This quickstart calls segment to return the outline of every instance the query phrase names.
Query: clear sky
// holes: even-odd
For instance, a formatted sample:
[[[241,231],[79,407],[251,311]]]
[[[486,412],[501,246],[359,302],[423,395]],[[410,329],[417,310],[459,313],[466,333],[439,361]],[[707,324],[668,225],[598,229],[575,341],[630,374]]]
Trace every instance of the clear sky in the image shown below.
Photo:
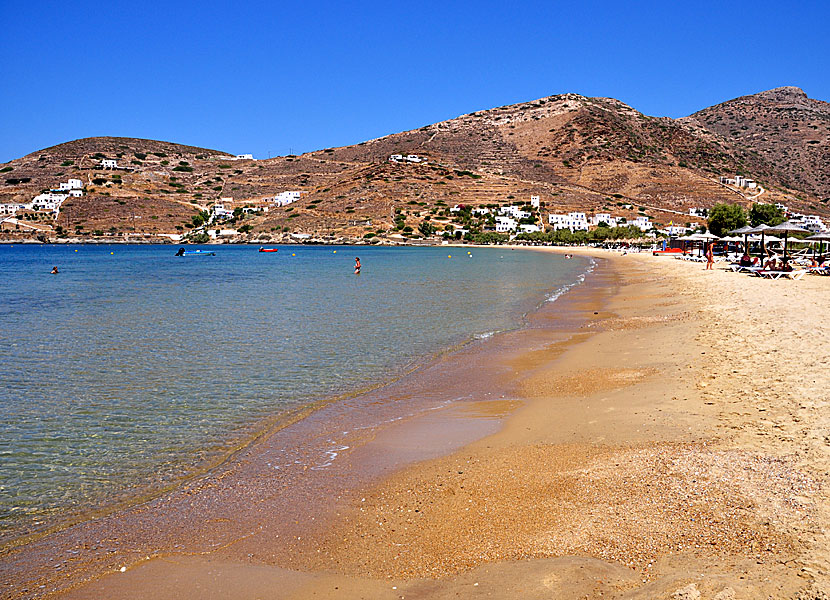
[[[428,0],[369,2],[238,1],[161,2],[0,0],[0,107],[0,163],[54,144],[83,137],[108,135],[158,139],[253,155],[260,158],[350,144],[418,127],[474,111],[565,92],[615,97],[650,115],[678,117],[735,97],[785,85],[801,86],[810,97],[830,101],[830,2],[705,1],[677,2],[570,1],[566,2],[435,2]]]

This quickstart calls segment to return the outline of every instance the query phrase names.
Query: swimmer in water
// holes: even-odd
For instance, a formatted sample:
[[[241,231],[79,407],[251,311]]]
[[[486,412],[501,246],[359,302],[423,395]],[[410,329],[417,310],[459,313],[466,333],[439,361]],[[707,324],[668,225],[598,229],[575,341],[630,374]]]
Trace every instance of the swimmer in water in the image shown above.
[[[354,272],[356,274],[360,274],[361,266],[360,260],[359,257],[355,257],[355,261]]]
[[[51,269],[50,274],[58,274],[59,272],[58,268],[57,266],[53,266],[52,271]]]

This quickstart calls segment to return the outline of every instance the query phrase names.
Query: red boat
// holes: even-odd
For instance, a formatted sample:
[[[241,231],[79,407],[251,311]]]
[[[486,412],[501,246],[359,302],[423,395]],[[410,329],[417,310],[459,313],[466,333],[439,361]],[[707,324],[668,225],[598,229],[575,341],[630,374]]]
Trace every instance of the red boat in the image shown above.
[[[275,248],[273,248],[275,249],[259,247],[259,252],[276,252],[279,250]]]

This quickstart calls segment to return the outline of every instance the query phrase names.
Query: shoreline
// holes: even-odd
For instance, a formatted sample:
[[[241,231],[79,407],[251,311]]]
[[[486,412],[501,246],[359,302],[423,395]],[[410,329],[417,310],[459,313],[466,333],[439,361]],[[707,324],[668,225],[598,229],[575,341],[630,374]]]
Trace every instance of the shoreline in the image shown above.
[[[274,435],[332,404],[345,403],[352,399],[382,391],[386,387],[398,384],[414,372],[429,366],[446,357],[496,335],[518,331],[528,326],[528,315],[538,310],[582,282],[585,275],[593,271],[593,266],[589,266],[574,282],[552,290],[544,296],[528,311],[517,315],[517,325],[510,329],[473,334],[468,338],[415,359],[394,372],[390,378],[372,382],[336,395],[322,397],[309,403],[289,408],[275,415],[271,415],[245,427],[245,435],[229,438],[216,446],[219,450],[208,460],[194,467],[182,476],[162,486],[137,493],[123,493],[112,503],[92,509],[75,510],[62,517],[52,518],[45,526],[34,531],[5,539],[0,546],[0,557],[30,543],[89,521],[100,519],[158,499],[193,481],[210,475],[213,470],[218,469],[262,440]],[[527,249],[521,246],[514,246],[510,250]],[[322,450],[324,455],[330,450]]]
[[[264,440],[279,435],[283,429],[293,429],[290,439],[319,438],[334,430],[334,426],[320,427],[321,423],[331,418],[348,421],[344,414],[357,409],[350,405],[357,401],[364,401],[374,410],[380,397],[400,393],[389,389],[409,385],[403,380],[412,379],[415,372],[441,367],[441,363],[457,361],[459,354],[476,354],[480,346],[490,344],[493,336],[489,335],[486,340],[475,336],[458,345],[444,349],[422,358],[395,379],[381,382],[335,398],[329,398],[301,408],[301,416],[287,423],[283,421],[275,427],[270,426],[234,449],[219,461],[179,482],[142,498],[134,499],[90,515],[86,514],[73,522],[61,524],[47,531],[38,532],[24,539],[18,538],[6,547],[2,555],[8,564],[17,563],[15,569],[27,570],[23,555],[31,554],[46,562],[51,562],[43,553],[61,554],[65,551],[75,556],[80,553],[68,549],[76,540],[107,535],[107,522],[119,520],[124,513],[142,513],[148,505],[164,504],[170,497],[177,497],[178,501],[200,489],[205,481],[224,478],[227,470],[232,470],[234,461],[247,462],[251,456],[262,451],[259,447]],[[412,408],[389,406],[378,417],[380,423],[352,424],[364,429],[379,430],[387,423],[403,419],[417,418],[437,408],[444,410],[455,401],[466,402],[460,395],[456,400],[448,399],[438,406],[430,406],[428,401]],[[488,417],[471,429],[466,425],[457,427],[462,437],[450,444],[460,444],[491,431],[492,427]],[[337,446],[323,440],[309,444],[307,457],[315,454],[325,456],[338,451]],[[495,334],[514,334],[527,326],[528,314],[524,313],[518,328]],[[548,303],[551,297],[545,295],[535,306],[534,311]],[[328,465],[319,465],[309,462],[303,469],[313,470]],[[434,376],[422,374],[422,378],[427,379]],[[59,573],[58,579],[64,579],[64,573]],[[91,556],[89,563],[99,560]],[[142,529],[147,525],[143,522],[138,529]],[[168,524],[171,529],[180,525]],[[561,293],[561,288],[550,293]],[[182,523],[187,516],[180,515]],[[79,565],[81,572],[87,568]],[[265,452],[274,452],[271,447]],[[51,581],[50,576],[42,581]]]
[[[699,316],[719,313],[704,304],[706,285],[687,265],[634,255],[613,260],[620,288],[601,302],[578,298],[582,285],[564,296],[575,310],[594,314],[558,337],[545,328],[546,315],[537,312],[512,355],[502,355],[501,385],[516,392],[517,398],[485,398],[432,413],[376,431],[362,448],[376,447],[362,457],[344,456],[345,461],[389,461],[392,449],[405,459],[395,467],[363,481],[350,481],[352,494],[340,493],[326,518],[296,524],[282,548],[264,548],[246,535],[204,552],[162,555],[70,591],[65,597],[199,597],[208,588],[220,597],[362,597],[467,597],[486,591],[500,597],[666,597],[699,586],[706,598],[792,597],[811,586],[825,586],[827,545],[820,532],[828,508],[816,496],[821,488],[821,439],[808,455],[770,449],[752,440],[747,427],[723,407],[731,401],[729,380],[744,377],[722,373],[729,363],[713,365],[723,379],[711,384],[701,357],[719,343]],[[436,455],[424,457],[421,448],[400,449],[403,440],[437,443]],[[736,274],[720,272],[710,282],[729,288]],[[789,297],[787,288],[748,284]],[[724,394],[711,395],[715,384]]]

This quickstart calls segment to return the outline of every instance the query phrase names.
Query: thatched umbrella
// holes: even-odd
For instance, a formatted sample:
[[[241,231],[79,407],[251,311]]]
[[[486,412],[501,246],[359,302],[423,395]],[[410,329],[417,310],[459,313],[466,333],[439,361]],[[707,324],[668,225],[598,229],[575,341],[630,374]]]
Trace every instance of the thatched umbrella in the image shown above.
[[[764,232],[770,227],[766,224],[758,225],[745,233],[752,234],[761,234],[761,263],[763,264],[765,249]]]
[[[819,257],[823,254],[822,242],[826,241],[830,241],[830,231],[826,232],[821,232],[808,237],[803,241],[815,241],[819,242]]]
[[[766,230],[770,232],[783,233],[784,235],[784,263],[787,263],[787,238],[790,233],[808,233],[810,231],[790,221],[786,221],[780,224],[770,227]]]
[[[744,243],[745,251],[748,256],[749,252],[749,245],[748,237],[750,233],[753,229],[753,227],[749,225],[746,225],[742,227],[732,231],[728,232],[729,235],[744,235]]]

